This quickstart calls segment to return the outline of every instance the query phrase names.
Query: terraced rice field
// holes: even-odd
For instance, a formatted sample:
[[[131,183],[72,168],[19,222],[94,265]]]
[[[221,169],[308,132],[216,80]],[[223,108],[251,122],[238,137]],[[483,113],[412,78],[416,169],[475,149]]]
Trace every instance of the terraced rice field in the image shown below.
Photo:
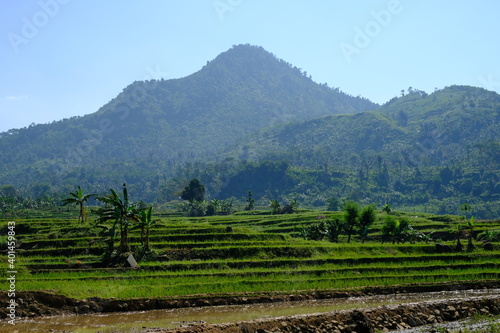
[[[28,219],[3,219],[0,224],[2,238],[6,233],[7,221],[16,220],[17,246],[17,291],[51,290],[56,293],[76,298],[86,298],[94,296],[124,298],[253,292],[254,293],[275,291],[292,293],[307,290],[335,290],[373,286],[388,286],[404,284],[436,284],[449,282],[498,280],[500,276],[500,247],[496,242],[492,251],[483,250],[479,241],[473,252],[437,253],[434,243],[400,244],[382,244],[379,240],[382,215],[369,232],[369,241],[362,243],[356,239],[348,245],[342,236],[339,243],[324,241],[307,241],[298,237],[298,226],[316,222],[317,215],[338,216],[342,213],[306,211],[294,215],[245,214],[197,218],[188,218],[171,214],[157,214],[161,219],[160,225],[151,230],[150,244],[156,254],[150,260],[140,262],[140,269],[102,267],[101,260],[106,245],[97,240],[97,230],[92,228],[90,223],[79,225],[76,219],[51,216],[41,216]],[[410,217],[414,227],[425,232],[434,231],[440,242],[452,245],[451,229],[461,222],[459,217],[418,214]],[[500,229],[500,221],[476,221],[476,232]],[[129,234],[132,248],[140,245],[140,233],[136,231]],[[1,289],[6,290],[5,273],[2,269]]]

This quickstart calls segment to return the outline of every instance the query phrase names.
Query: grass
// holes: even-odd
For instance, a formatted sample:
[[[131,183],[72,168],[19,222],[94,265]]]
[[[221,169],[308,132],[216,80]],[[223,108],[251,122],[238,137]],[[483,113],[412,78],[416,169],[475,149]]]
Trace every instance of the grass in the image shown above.
[[[82,283],[70,279],[44,280],[25,280],[19,290],[53,290],[54,292],[77,298],[86,298],[90,295],[102,297],[116,297],[120,298],[139,297],[180,296],[211,293],[211,294],[274,291],[293,291],[339,289],[348,289],[371,286],[388,286],[412,283],[425,283],[491,280],[497,278],[498,274],[481,272],[464,274],[463,272],[444,272],[425,275],[406,274],[386,275],[382,276],[376,275],[359,277],[347,276],[333,276],[319,278],[315,275],[285,276],[278,274],[267,275],[263,277],[255,276],[243,278],[236,276],[230,276],[223,278],[219,276],[206,276],[195,278],[187,276],[153,278],[149,277],[122,279],[107,278],[101,279],[90,279]]]
[[[34,218],[15,219],[19,247],[16,252],[18,274],[17,289],[26,291],[47,290],[77,298],[87,298],[92,296],[125,298],[136,297],[183,296],[197,294],[239,293],[246,292],[294,292],[304,290],[336,290],[378,286],[466,281],[488,281],[498,279],[500,250],[496,243],[493,251],[485,251],[479,246],[473,252],[437,253],[433,244],[382,244],[377,240],[385,213],[380,213],[369,235],[372,240],[362,244],[358,240],[347,244],[343,235],[338,243],[323,241],[308,241],[295,237],[296,227],[316,222],[317,215],[340,216],[340,213],[305,211],[291,215],[270,215],[263,211],[253,214],[244,213],[228,216],[188,218],[160,211],[161,225],[151,230],[151,244],[156,254],[151,260],[140,262],[141,269],[99,267],[104,245],[97,241],[97,231],[88,225],[79,225],[75,218],[68,218],[68,213],[38,215]],[[427,231],[438,230],[443,236],[461,222],[461,217],[401,213],[409,218],[416,229]],[[483,229],[500,229],[500,221],[477,221],[477,226]],[[139,246],[140,236],[138,230],[129,236],[133,248]],[[5,233],[6,220],[0,220],[0,235]],[[5,290],[6,282],[2,279],[0,287]],[[4,278],[6,270],[1,270],[0,276]],[[227,231],[226,226],[232,226],[232,232]]]

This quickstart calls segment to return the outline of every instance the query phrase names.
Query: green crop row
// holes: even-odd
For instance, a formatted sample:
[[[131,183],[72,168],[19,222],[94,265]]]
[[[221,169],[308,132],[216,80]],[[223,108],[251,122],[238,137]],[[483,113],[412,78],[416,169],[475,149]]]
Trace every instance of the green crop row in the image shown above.
[[[230,278],[224,279],[220,277],[198,279],[188,278],[170,279],[153,279],[149,278],[121,280],[102,280],[92,279],[82,283],[69,280],[61,281],[40,281],[32,280],[19,283],[18,290],[52,290],[59,294],[63,294],[71,297],[80,298],[89,297],[89,295],[104,297],[116,297],[120,298],[139,297],[175,296],[199,294],[208,294],[242,292],[287,291],[334,289],[341,289],[371,286],[387,286],[399,284],[405,284],[467,281],[498,280],[498,271],[490,272],[467,273],[447,271],[441,274],[400,275],[347,277],[321,278],[314,276],[294,276],[277,279],[269,276],[258,279],[244,279]],[[75,283],[78,283],[78,288],[75,288]]]
[[[451,265],[442,264],[440,265],[412,265],[404,266],[404,270],[399,267],[365,267],[343,268],[326,267],[310,269],[290,269],[286,270],[280,269],[256,270],[230,270],[208,271],[185,271],[169,273],[162,271],[130,271],[126,272],[114,271],[105,272],[101,271],[42,273],[23,278],[23,282],[35,280],[39,281],[108,279],[119,280],[142,278],[164,278],[175,279],[180,277],[184,279],[188,278],[215,279],[219,278],[276,277],[292,275],[311,277],[320,277],[322,276],[346,278],[351,277],[356,278],[360,276],[373,276],[420,274],[426,273],[441,274],[447,273],[451,271],[470,272],[479,272],[498,271],[500,264],[488,262],[490,263],[459,264]]]

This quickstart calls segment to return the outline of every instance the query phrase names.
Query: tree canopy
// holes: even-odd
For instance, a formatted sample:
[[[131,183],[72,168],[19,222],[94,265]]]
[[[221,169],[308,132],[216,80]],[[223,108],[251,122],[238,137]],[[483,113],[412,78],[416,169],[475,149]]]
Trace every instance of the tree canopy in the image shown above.
[[[197,179],[195,178],[190,181],[188,186],[185,187],[181,194],[181,198],[190,202],[197,201],[202,201],[204,200],[205,192],[205,186]]]

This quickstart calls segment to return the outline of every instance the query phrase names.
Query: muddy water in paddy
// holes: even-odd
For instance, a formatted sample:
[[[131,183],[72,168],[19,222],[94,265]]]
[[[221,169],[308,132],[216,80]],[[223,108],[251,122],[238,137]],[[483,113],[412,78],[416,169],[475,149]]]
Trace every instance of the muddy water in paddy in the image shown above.
[[[143,329],[156,327],[167,328],[174,328],[191,323],[201,322],[212,323],[223,323],[291,315],[328,312],[336,310],[359,308],[368,308],[382,305],[399,304],[433,300],[439,300],[488,295],[500,295],[500,289],[486,289],[482,290],[453,291],[426,293],[417,293],[355,297],[339,299],[315,300],[245,305],[201,307],[133,312],[109,313],[81,315],[42,317],[17,320],[14,327],[1,320],[0,332],[69,332],[87,333],[94,332],[110,333],[115,332],[125,332],[130,333],[139,332]]]

